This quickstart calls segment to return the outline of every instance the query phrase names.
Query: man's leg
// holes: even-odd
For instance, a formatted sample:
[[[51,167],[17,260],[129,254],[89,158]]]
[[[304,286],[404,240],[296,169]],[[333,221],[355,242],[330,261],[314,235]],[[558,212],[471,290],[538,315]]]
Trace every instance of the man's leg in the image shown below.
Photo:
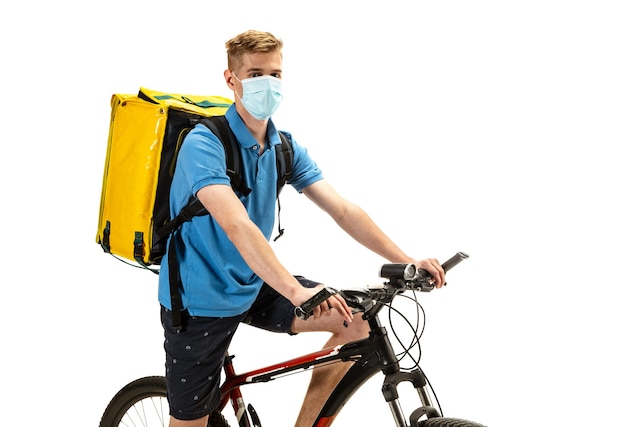
[[[170,427],[206,427],[208,416],[220,403],[220,374],[226,352],[234,334],[244,315],[223,318],[190,316],[186,311],[180,314],[184,327],[180,332],[173,327],[171,311],[162,307],[161,316],[165,339],[164,344],[167,388],[170,411]]]
[[[310,383],[299,415],[295,427],[310,427],[314,422],[327,399],[352,364],[344,361],[344,363],[335,363],[325,366],[320,366],[313,369]],[[345,327],[342,319],[335,310],[331,310],[329,316],[323,316],[319,319],[309,318],[306,322],[296,317],[291,330],[296,333],[315,331],[325,331],[333,333],[323,348],[332,347],[367,337],[369,332],[368,322],[363,321],[360,315],[355,315],[353,322]]]
[[[198,419],[189,421],[185,420],[180,420],[170,417],[169,427],[206,427],[208,420],[208,416]]]
[[[293,333],[320,331],[332,333],[324,348],[332,347],[367,337],[369,332],[369,326],[358,313],[346,328],[341,317],[335,310],[330,310],[327,315],[323,315],[317,319],[311,317],[305,321],[294,316],[294,307],[289,301],[267,285],[264,285],[257,298],[247,315],[244,322],[260,328],[275,332]],[[327,398],[350,367],[352,363],[334,363],[327,366],[319,366],[313,369],[310,383],[305,398],[305,403],[302,408],[295,427],[310,427],[313,423]],[[295,276],[303,286],[311,288],[318,286],[319,282],[312,281],[300,276]]]

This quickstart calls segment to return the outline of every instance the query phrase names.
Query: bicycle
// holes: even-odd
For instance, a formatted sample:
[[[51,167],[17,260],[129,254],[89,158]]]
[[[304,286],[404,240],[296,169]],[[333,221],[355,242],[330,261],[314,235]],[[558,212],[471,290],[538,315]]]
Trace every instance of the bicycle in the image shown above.
[[[397,427],[486,427],[481,424],[461,419],[444,417],[433,389],[418,363],[410,370],[400,367],[400,359],[419,343],[420,332],[418,326],[412,326],[413,336],[410,344],[404,347],[402,353],[396,355],[388,334],[380,319],[381,310],[386,307],[392,311],[391,301],[409,291],[414,294],[409,299],[416,304],[418,312],[422,309],[414,296],[419,292],[430,292],[434,287],[428,273],[412,264],[383,264],[379,273],[381,278],[387,279],[383,284],[364,288],[337,290],[325,287],[311,299],[296,309],[296,314],[305,319],[311,315],[315,307],[337,291],[344,298],[354,313],[361,313],[371,328],[368,338],[325,349],[283,362],[240,374],[235,373],[232,355],[226,354],[223,370],[225,377],[221,387],[221,399],[219,410],[209,416],[208,427],[230,427],[222,412],[230,401],[240,427],[260,427],[261,423],[258,415],[252,405],[245,405],[241,389],[245,385],[272,381],[292,372],[304,371],[317,365],[352,362],[351,367],[328,398],[312,427],[329,427],[342,408],[359,388],[380,371],[383,375],[382,393]],[[101,418],[100,427],[139,426],[150,427],[165,426],[169,417],[166,393],[166,384],[164,376],[149,376],[132,381],[120,390],[109,403]],[[406,382],[410,383],[417,392],[420,404],[410,415],[407,422],[400,401],[398,385]],[[459,252],[441,265],[446,272],[469,256],[463,252]]]

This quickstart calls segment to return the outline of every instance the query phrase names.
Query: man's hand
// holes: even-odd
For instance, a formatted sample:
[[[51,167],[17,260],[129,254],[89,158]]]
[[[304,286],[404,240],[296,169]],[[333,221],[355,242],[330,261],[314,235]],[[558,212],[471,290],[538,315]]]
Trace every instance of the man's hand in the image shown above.
[[[432,275],[434,282],[436,288],[440,288],[445,285],[445,273],[438,260],[433,258],[429,258],[419,261],[412,261],[418,269],[420,268],[426,270]]]
[[[332,309],[334,308],[343,318],[347,322],[352,322],[353,315],[351,310],[343,298],[339,294],[335,293],[319,305],[313,309],[313,318],[318,319],[324,315],[330,315]],[[300,306],[320,292],[324,287],[322,284],[314,288],[301,288],[298,292],[294,299],[296,306]]]

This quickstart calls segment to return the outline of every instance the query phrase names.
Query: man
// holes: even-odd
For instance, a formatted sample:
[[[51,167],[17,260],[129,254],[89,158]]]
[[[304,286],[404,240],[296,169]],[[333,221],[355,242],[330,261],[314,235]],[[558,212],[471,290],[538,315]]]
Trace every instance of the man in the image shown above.
[[[218,406],[220,371],[230,340],[241,321],[268,330],[293,334],[309,331],[329,331],[331,336],[325,347],[334,346],[368,336],[368,326],[360,317],[354,318],[345,301],[338,294],[323,302],[306,321],[294,316],[294,309],[317,293],[319,284],[290,274],[278,260],[268,242],[274,226],[277,176],[275,158],[281,140],[271,117],[281,100],[282,58],[282,41],[267,32],[247,31],[227,41],[228,67],[224,74],[226,84],[233,92],[234,104],[224,114],[241,147],[243,171],[247,186],[253,191],[247,196],[235,193],[226,174],[224,148],[214,134],[203,125],[196,126],[188,135],[180,151],[171,191],[172,214],[176,214],[195,195],[207,209],[210,215],[196,217],[182,226],[178,234],[177,254],[182,285],[183,327],[179,332],[173,327],[167,262],[163,262],[159,282],[159,298],[165,335],[166,371],[170,409],[170,427],[205,427],[210,413]],[[291,138],[293,149],[293,173],[288,182],[331,216],[337,224],[358,242],[391,262],[413,263],[431,273],[438,288],[445,282],[444,272],[436,259],[417,261],[406,254],[384,234],[363,210],[341,197],[324,178],[320,170],[304,148]],[[303,407],[295,426],[311,426],[324,402],[350,365],[344,362],[314,369]]]

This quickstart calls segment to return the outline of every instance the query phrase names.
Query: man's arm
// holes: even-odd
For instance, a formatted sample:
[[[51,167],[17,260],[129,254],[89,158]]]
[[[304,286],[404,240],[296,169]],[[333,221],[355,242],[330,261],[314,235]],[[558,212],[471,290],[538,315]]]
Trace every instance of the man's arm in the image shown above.
[[[340,227],[359,243],[391,262],[406,263],[411,262],[431,273],[438,287],[442,287],[445,282],[445,273],[436,259],[428,259],[417,261],[410,257],[400,248],[380,229],[363,209],[345,199],[335,191],[333,187],[325,180],[320,180],[304,189],[303,193],[323,210],[329,214]]]
[[[244,206],[233,191],[231,187],[226,185],[209,185],[198,191],[197,196],[207,209],[209,213],[217,222],[240,253],[251,269],[270,286],[297,306],[303,303],[317,293],[317,290],[302,287],[299,283],[279,261],[267,240],[258,227],[250,219]],[[343,299],[338,296],[333,296],[328,300],[328,304],[322,304],[314,316],[318,316],[323,312],[327,312],[330,306],[338,310],[345,320],[351,321],[352,313]]]

